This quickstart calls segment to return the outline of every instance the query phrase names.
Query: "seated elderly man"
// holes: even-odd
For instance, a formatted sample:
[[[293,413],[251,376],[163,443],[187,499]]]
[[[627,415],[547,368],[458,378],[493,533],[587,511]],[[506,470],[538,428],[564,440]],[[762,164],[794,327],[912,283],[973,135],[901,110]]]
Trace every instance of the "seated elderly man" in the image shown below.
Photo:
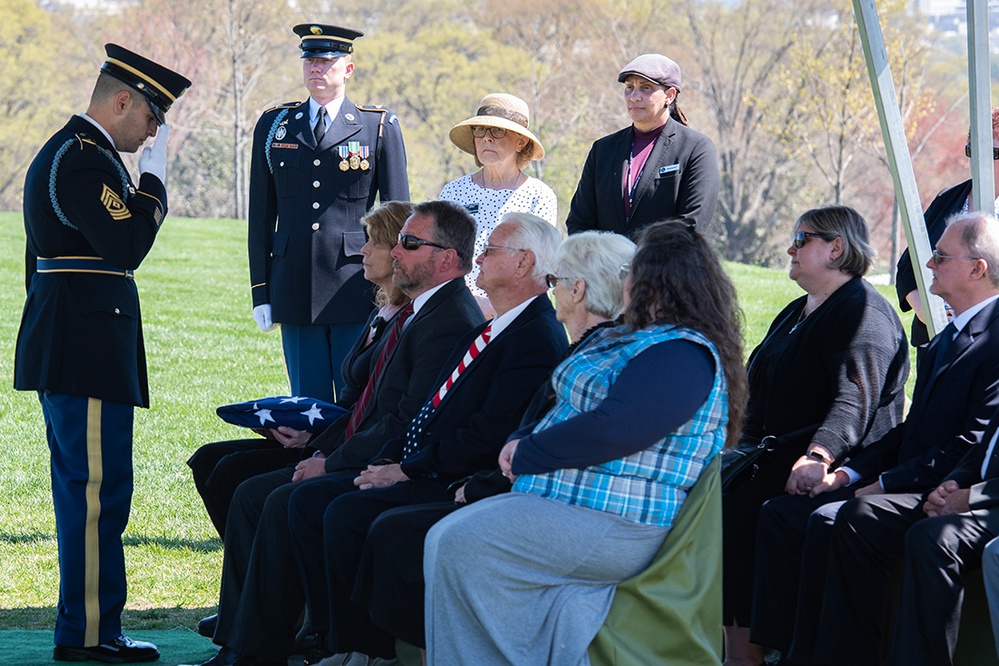
[[[313,627],[318,630],[329,627],[329,652],[306,656],[311,664],[332,653],[359,652],[358,659],[394,657],[394,645],[369,623],[366,612],[350,600],[367,528],[381,513],[394,507],[447,500],[449,485],[480,470],[492,468],[509,432],[516,427],[535,389],[560,361],[567,347],[567,337],[546,294],[546,276],[553,270],[560,239],[557,231],[543,219],[528,213],[507,213],[492,233],[476,261],[480,268],[476,283],[488,296],[497,316],[488,324],[470,332],[456,347],[418,416],[410,424],[405,434],[388,441],[370,466],[359,475],[346,472],[303,484],[293,492],[288,503],[291,532]]]
[[[414,300],[399,313],[396,326],[388,332],[363,392],[350,412],[310,442],[320,453],[292,467],[254,477],[240,484],[233,498],[226,527],[220,606],[213,641],[224,648],[204,666],[284,664],[293,644],[297,622],[304,605],[304,594],[296,575],[287,575],[285,568],[293,562],[287,518],[287,498],[302,480],[346,470],[356,476],[387,442],[402,434],[420,409],[457,341],[483,321],[481,311],[462,279],[470,269],[476,225],[463,209],[449,202],[434,201],[415,205],[392,252],[395,284]]]
[[[368,610],[372,622],[384,631],[380,640],[389,648],[395,636],[415,646],[424,647],[424,588],[423,569],[424,543],[428,530],[441,518],[470,503],[511,490],[511,484],[493,462],[493,469],[477,473],[457,488],[452,499],[442,502],[402,507],[385,512],[372,524],[365,539],[362,558],[354,589],[354,601]],[[630,261],[635,249],[634,243],[625,237],[608,232],[587,231],[571,236],[562,243],[558,252],[557,275],[549,276],[548,284],[553,287],[557,316],[565,325],[573,344],[567,355],[600,338],[616,321],[624,307],[622,269]],[[556,402],[551,378],[546,378],[533,399],[514,437],[529,433]],[[350,635],[345,635],[347,641],[339,646],[341,651],[364,650]],[[344,599],[352,593],[349,586],[331,593]],[[367,624],[364,618],[355,621]]]

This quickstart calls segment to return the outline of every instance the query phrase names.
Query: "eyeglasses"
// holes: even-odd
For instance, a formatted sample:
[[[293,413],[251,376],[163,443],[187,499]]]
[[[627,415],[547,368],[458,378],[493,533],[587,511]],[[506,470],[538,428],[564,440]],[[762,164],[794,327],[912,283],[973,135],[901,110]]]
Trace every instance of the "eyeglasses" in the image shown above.
[[[993,161],[999,160],[999,147],[993,146]],[[965,155],[970,158],[972,156],[971,145],[972,144],[968,143],[965,148]]]
[[[622,281],[629,275],[631,271],[631,267],[630,263],[622,263],[619,268],[619,276]]]
[[[583,278],[556,276],[552,274],[548,274],[545,279],[547,284],[548,288],[555,288],[559,281],[572,280],[578,280]]]
[[[932,254],[932,259],[934,263],[938,265],[944,263],[944,261],[948,259],[969,260],[976,261],[980,259],[979,257],[959,256],[942,254],[934,247]]]
[[[793,235],[792,240],[794,247],[800,249],[806,244],[809,238],[814,237],[819,238],[827,242],[834,240],[836,236],[829,236],[829,235],[803,231],[799,231]]]
[[[443,249],[450,249],[442,245],[423,239],[414,236],[406,235],[398,235],[398,242],[404,250],[411,251],[418,250],[421,246],[426,245],[436,248]]]
[[[500,140],[506,136],[507,132],[506,128],[495,127],[473,126],[470,128],[474,138],[484,138],[487,132],[490,134],[493,139]]]
[[[484,258],[489,256],[495,251],[501,250],[505,250],[514,252],[527,251],[523,248],[515,248],[506,246],[490,245],[485,245],[480,255],[480,256]]]

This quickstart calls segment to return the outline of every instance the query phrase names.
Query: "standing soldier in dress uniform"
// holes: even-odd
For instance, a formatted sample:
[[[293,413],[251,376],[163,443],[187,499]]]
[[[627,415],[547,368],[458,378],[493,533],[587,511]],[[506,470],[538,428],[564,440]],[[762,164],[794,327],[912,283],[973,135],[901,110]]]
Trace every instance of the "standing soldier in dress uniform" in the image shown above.
[[[333,402],[335,386],[343,386],[339,367],[359,334],[373,306],[369,285],[363,278],[361,248],[367,240],[358,220],[373,206],[377,193],[382,201],[409,199],[405,149],[397,118],[385,108],[357,106],[344,96],[346,83],[355,69],[351,60],[354,40],[364,34],[355,30],[322,24],[301,24],[293,29],[299,35],[304,82],[311,96],[307,101],[279,106],[265,112],[255,127],[251,168],[248,225],[248,244],[254,318],[264,332],[281,323],[283,347],[292,393]]]
[[[152,246],[167,211],[165,181],[168,126],[163,124],[165,112],[191,84],[185,77],[112,43],[104,46],[107,54],[86,112],[75,116],[42,147],[26,172],[23,213],[27,238],[26,267],[28,291],[16,347],[15,389],[38,391],[47,430],[60,565],[60,585],[53,658],[57,661],[95,660],[122,663],[156,660],[160,656],[154,644],[135,642],[122,634],[120,616],[127,596],[122,535],[128,520],[133,486],[132,431],[134,406],[148,407],[148,389],[137,292],[133,273]],[[144,149],[139,160],[140,180],[136,188],[119,153],[136,152],[146,139],[156,136],[155,144]]]

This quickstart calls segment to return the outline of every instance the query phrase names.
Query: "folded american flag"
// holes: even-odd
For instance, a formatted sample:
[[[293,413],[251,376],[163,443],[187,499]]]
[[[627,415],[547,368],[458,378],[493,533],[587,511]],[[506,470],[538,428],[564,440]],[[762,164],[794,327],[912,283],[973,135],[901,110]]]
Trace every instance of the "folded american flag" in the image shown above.
[[[298,430],[318,433],[345,414],[347,410],[333,404],[303,396],[272,396],[250,401],[220,406],[216,410],[219,417],[229,423],[239,426],[251,428],[273,428],[285,426]]]

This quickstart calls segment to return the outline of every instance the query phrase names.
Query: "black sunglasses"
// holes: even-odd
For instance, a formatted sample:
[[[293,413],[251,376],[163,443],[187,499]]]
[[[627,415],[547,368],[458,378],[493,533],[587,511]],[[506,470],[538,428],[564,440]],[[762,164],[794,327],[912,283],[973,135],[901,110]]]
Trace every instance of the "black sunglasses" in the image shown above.
[[[995,161],[999,160],[999,147],[993,146],[993,160]],[[970,143],[966,144],[965,151],[966,156],[970,158],[972,156],[971,145]]]
[[[819,238],[828,242],[834,240],[836,236],[830,236],[823,234],[801,231],[799,231],[793,235],[792,240],[794,247],[800,249],[807,243],[808,238],[813,237]]]
[[[566,280],[576,280],[581,278],[577,278],[562,276],[556,276],[552,274],[548,274],[545,279],[547,284],[548,288],[555,288],[559,281]]]
[[[421,246],[426,245],[436,248],[443,249],[450,249],[442,245],[423,239],[414,236],[406,235],[399,235],[398,242],[404,250],[411,251],[418,250]]]

